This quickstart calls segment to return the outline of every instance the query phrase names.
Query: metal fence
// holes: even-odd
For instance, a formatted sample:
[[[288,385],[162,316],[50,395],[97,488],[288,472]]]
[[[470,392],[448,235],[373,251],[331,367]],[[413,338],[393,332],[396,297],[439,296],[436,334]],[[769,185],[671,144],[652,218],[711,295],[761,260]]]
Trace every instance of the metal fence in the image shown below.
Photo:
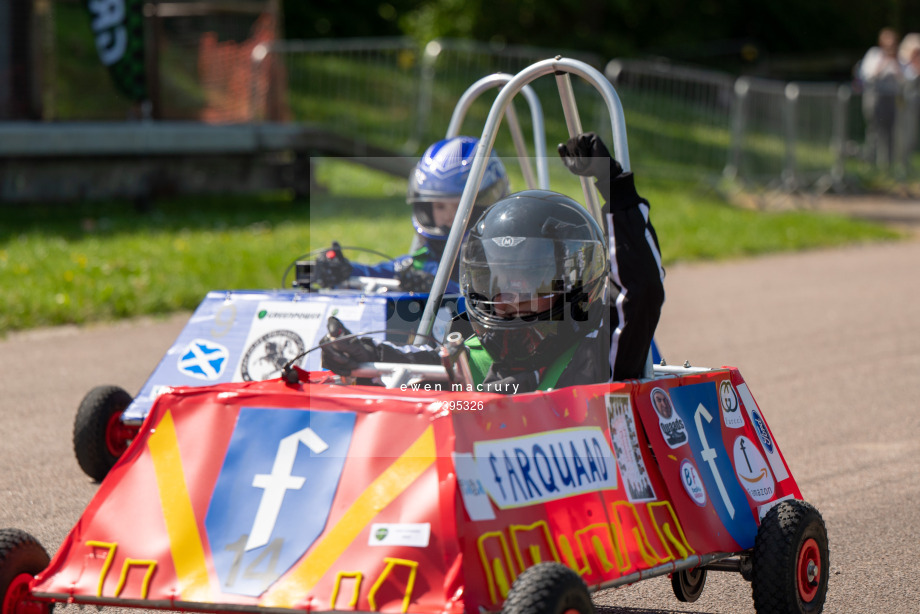
[[[731,125],[734,79],[727,74],[684,67],[678,68],[665,63],[635,60],[613,60],[607,64],[605,74],[617,90],[623,104],[634,168],[645,175],[672,176],[695,176],[721,174],[726,164],[731,144]]]
[[[802,189],[825,190],[842,184],[850,93],[849,85],[809,83],[789,83],[744,78],[736,81],[733,113],[731,154],[726,169],[726,175],[737,178],[749,184],[760,185],[791,191]]]
[[[365,139],[368,143],[397,150],[407,154],[417,154],[426,145],[444,136],[454,107],[466,88],[483,76],[498,72],[515,73],[533,63],[559,54],[578,58],[600,69],[603,65],[599,57],[585,53],[518,46],[499,47],[462,40],[437,40],[421,46],[409,39],[372,39],[281,41],[259,48],[252,59],[258,68],[271,59],[282,65],[287,85],[289,112],[293,121],[322,123],[349,137]],[[546,127],[548,141],[564,136],[561,107],[554,83],[548,83],[552,90],[541,91],[542,84],[535,84],[547,118],[558,118],[558,123],[550,121]],[[464,129],[477,135],[481,129],[494,96],[476,102],[469,111]],[[582,111],[586,117],[603,116],[600,97],[596,96]],[[528,113],[521,113],[521,123],[524,130],[531,128]],[[585,84],[577,84],[579,89],[595,91]],[[506,136],[498,145],[511,142]]]
[[[310,40],[298,41],[282,40],[257,48],[253,55],[253,74],[259,75],[272,63],[281,66],[287,83],[287,112],[292,121],[324,125],[342,135],[392,149],[401,149],[412,135],[419,106],[420,90],[417,46],[408,39],[386,39],[362,38],[341,40]],[[252,88],[253,100],[251,107],[258,112],[252,119],[259,122],[265,119],[258,89]]]
[[[641,149],[635,156],[634,166],[653,175],[676,167],[676,172],[695,173],[710,177],[722,175],[747,185],[786,190],[824,190],[843,187],[845,160],[853,151],[852,141],[863,129],[852,111],[855,97],[849,84],[823,83],[801,83],[731,76],[727,74],[673,65],[663,62],[611,61],[605,72],[623,99],[631,142]]]
[[[863,131],[859,97],[847,84],[790,83],[749,78],[662,62],[616,59],[605,64],[598,56],[572,50],[496,45],[464,40],[439,40],[421,44],[405,38],[379,38],[265,42],[257,34],[261,7],[274,6],[274,0],[249,0],[245,3],[159,2],[148,35],[155,39],[158,116],[165,119],[192,119],[223,123],[287,120],[323,126],[353,140],[411,155],[445,134],[455,104],[469,85],[492,72],[514,73],[539,60],[558,55],[580,59],[605,72],[618,91],[624,108],[633,168],[647,176],[713,179],[727,176],[748,185],[789,190],[824,190],[843,185]],[[53,95],[45,93],[46,120],[124,119],[131,112],[107,84],[91,82],[86,67],[99,64],[82,57],[84,51],[57,58]],[[544,107],[548,148],[568,137],[553,80],[539,80],[533,84]],[[603,132],[610,129],[603,103],[593,89],[576,78],[573,82],[584,126]],[[76,0],[42,0],[42,5],[54,6],[58,38],[87,21],[84,6]],[[461,132],[477,134],[481,129],[494,96],[483,96],[470,110]],[[500,153],[511,148],[509,135],[503,129],[496,145]],[[524,132],[531,129],[529,113],[518,113]],[[67,82],[65,74],[79,75],[79,81]]]
[[[648,176],[695,178],[713,180],[726,176],[747,185],[786,190],[825,190],[843,185],[845,157],[853,151],[852,140],[863,129],[852,109],[859,104],[848,83],[795,83],[742,77],[661,62],[616,59],[602,67],[599,57],[578,52],[526,47],[497,47],[469,41],[438,40],[421,47],[408,39],[355,39],[351,40],[279,41],[254,53],[255,70],[269,59],[284,66],[290,116],[294,121],[315,122],[333,127],[344,135],[408,154],[417,154],[423,146],[443,136],[453,107],[466,88],[477,79],[494,72],[514,73],[539,60],[559,54],[577,58],[603,70],[617,90],[624,105],[633,168]],[[554,83],[534,83],[544,107],[548,144],[567,138]],[[600,131],[610,130],[602,102],[593,89],[578,80],[574,84],[585,125]],[[485,119],[492,96],[470,109],[465,132],[477,133]],[[526,131],[528,114],[519,114]],[[498,148],[508,143],[500,137]]]

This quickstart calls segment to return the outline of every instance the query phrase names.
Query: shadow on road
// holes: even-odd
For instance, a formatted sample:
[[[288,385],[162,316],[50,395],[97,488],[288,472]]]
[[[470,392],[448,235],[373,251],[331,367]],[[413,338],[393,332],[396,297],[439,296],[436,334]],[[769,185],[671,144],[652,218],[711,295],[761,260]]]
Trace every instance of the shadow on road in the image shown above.
[[[653,609],[628,607],[596,606],[596,610],[597,614],[708,614],[700,611],[694,611],[670,609]]]

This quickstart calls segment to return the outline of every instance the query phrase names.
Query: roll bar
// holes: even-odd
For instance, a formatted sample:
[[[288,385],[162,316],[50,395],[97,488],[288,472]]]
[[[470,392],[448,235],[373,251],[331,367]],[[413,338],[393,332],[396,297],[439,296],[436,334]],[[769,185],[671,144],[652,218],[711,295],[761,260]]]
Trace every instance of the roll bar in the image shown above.
[[[549,189],[549,180],[544,118],[542,106],[536,93],[529,85],[524,85],[521,91],[530,107],[537,169],[537,178],[535,179],[529,160],[526,145],[513,103],[507,109],[508,125],[526,183],[529,189]],[[461,97],[456,105],[447,130],[446,139],[459,136],[461,127],[469,109],[477,98],[484,92],[496,87],[504,87],[514,76],[506,73],[494,73],[479,80],[470,86]]]
[[[540,77],[551,73],[555,75],[570,138],[581,132],[581,125],[569,75],[574,73],[595,87],[602,97],[610,114],[614,155],[626,172],[631,169],[628,151],[625,122],[621,102],[611,83],[596,69],[581,61],[557,56],[556,58],[540,61],[522,70],[503,84],[489,112],[473,161],[469,177],[463,191],[455,218],[418,329],[419,335],[429,335],[434,325],[437,308],[441,301],[451,272],[456,262],[465,230],[470,220],[474,202],[483,178],[487,162],[492,151],[500,122],[510,107],[512,99],[530,83]],[[582,177],[581,183],[588,208],[601,225],[605,227],[595,189],[588,178]],[[452,118],[451,129],[459,128]]]

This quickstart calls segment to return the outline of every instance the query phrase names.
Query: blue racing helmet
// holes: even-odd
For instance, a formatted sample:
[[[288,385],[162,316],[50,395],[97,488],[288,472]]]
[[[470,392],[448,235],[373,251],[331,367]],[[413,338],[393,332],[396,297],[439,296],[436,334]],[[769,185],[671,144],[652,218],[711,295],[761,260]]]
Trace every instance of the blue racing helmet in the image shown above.
[[[435,142],[425,151],[409,178],[407,201],[413,208],[412,218],[415,229],[422,236],[430,240],[446,241],[451,225],[436,225],[433,211],[434,203],[445,202],[458,204],[468,178],[479,139],[465,136],[459,136]],[[492,153],[486,167],[470,220],[477,220],[490,205],[508,194],[509,184],[506,171],[501,161]]]

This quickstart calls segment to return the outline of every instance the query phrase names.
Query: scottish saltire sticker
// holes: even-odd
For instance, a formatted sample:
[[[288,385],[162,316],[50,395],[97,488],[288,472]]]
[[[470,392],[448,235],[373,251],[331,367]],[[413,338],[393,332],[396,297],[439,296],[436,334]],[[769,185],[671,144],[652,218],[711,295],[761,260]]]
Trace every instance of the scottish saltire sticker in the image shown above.
[[[228,349],[221,344],[205,339],[194,339],[180,352],[177,362],[177,369],[185,375],[200,380],[214,381],[220,378],[226,367],[229,357]]]

